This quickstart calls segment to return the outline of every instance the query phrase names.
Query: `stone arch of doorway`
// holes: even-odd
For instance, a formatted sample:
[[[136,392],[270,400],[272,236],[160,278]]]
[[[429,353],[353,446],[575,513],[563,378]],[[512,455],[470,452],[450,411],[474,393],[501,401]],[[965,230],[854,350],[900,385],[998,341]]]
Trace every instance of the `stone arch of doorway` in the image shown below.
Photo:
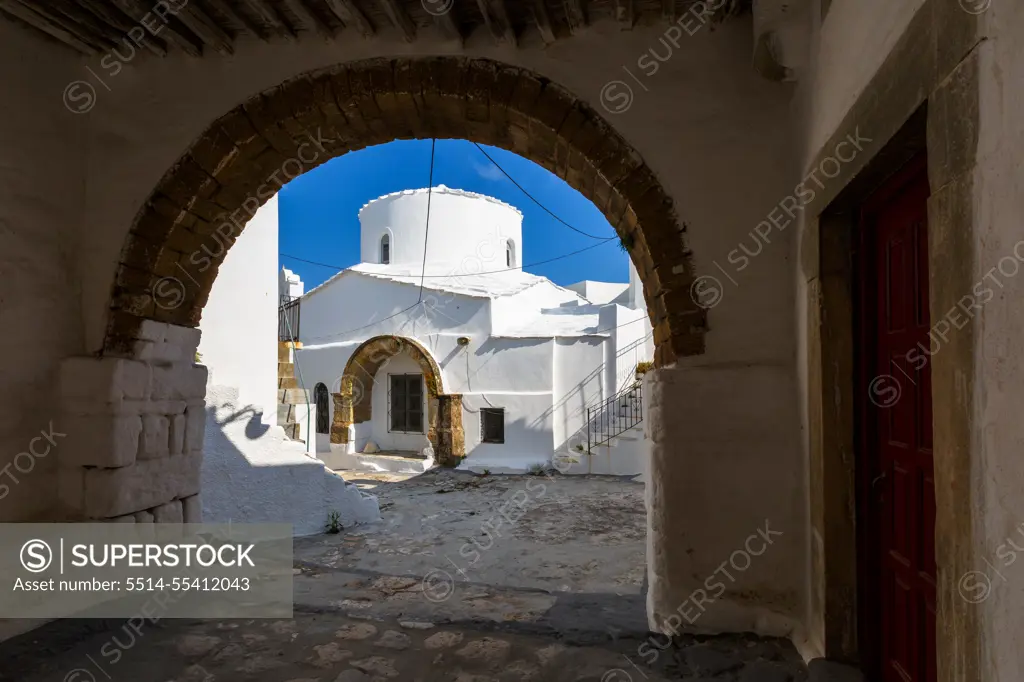
[[[407,337],[392,335],[380,335],[369,339],[359,345],[347,362],[339,382],[338,392],[333,393],[334,411],[330,430],[332,444],[349,444],[351,439],[351,428],[357,424],[370,421],[372,417],[372,399],[378,371],[390,358],[402,354],[408,355],[422,369],[427,398],[427,437],[439,462],[449,465],[455,464],[465,455],[464,438],[461,416],[461,394],[445,394],[442,373],[434,358],[421,344]]]
[[[139,212],[124,245],[116,274],[104,342],[104,355],[123,355],[136,344],[142,322],[148,320],[196,328],[221,262],[249,218],[286,181],[334,157],[372,145],[408,138],[462,138],[508,149],[549,169],[583,194],[603,212],[626,246],[643,282],[654,334],[656,364],[662,367],[680,357],[703,353],[707,312],[692,301],[694,274],[684,228],[672,201],[644,160],[595,110],[560,86],[530,71],[481,58],[435,57],[365,60],[291,79],[246,101],[212,123],[161,180]]]

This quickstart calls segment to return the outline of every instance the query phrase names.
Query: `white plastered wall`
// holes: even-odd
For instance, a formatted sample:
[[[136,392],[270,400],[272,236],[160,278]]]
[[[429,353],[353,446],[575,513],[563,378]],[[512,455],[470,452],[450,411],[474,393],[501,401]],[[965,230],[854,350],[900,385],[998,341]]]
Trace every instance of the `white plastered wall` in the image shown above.
[[[277,424],[278,300],[279,293],[278,248],[278,199],[276,195],[256,212],[222,262],[205,308],[201,325],[202,337],[199,348],[203,364],[209,368],[211,383],[238,388],[238,398],[243,404],[255,406],[263,412],[263,424]]]

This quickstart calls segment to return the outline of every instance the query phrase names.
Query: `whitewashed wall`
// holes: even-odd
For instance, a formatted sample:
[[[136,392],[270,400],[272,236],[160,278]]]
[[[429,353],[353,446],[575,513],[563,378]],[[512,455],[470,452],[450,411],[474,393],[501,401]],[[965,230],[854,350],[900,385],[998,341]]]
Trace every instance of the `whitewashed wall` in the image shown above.
[[[421,306],[412,311],[391,317],[418,302],[418,288],[391,281],[347,271],[336,279],[309,292],[302,300],[300,336],[303,347],[356,339],[364,340],[378,334],[400,334],[425,337],[444,329],[464,335],[479,335],[488,333],[490,323],[486,299],[425,292],[437,304],[430,306]],[[343,368],[343,364],[338,370],[338,378]]]
[[[608,379],[605,367],[607,348],[611,342],[608,337],[587,337],[578,339],[558,338],[554,350],[554,385],[553,408],[555,416],[554,445],[556,449],[562,448],[585,424],[587,407],[599,404],[608,391]]]
[[[262,408],[264,424],[276,424],[277,396],[277,335],[279,282],[278,261],[278,199],[276,195],[256,212],[224,259],[213,286],[201,321],[202,338],[199,348],[203,364],[209,368],[212,384],[238,387],[240,401]]]

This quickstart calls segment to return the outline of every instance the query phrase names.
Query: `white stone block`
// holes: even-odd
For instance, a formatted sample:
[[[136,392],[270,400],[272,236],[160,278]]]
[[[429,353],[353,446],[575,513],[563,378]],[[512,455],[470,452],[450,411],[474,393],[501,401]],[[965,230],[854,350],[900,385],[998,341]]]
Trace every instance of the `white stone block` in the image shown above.
[[[185,447],[185,451],[201,450],[203,445],[206,421],[205,405],[205,401],[189,403],[186,409]]]
[[[174,414],[169,417],[170,424],[169,429],[169,446],[170,450],[169,454],[174,455],[182,454],[185,450],[185,434],[187,419],[184,414]]]
[[[176,345],[163,342],[148,342],[138,341],[133,350],[133,358],[157,366],[164,366],[183,363],[185,359],[180,348]],[[193,355],[188,361],[195,360]]]
[[[76,357],[64,360],[61,364],[59,374],[60,393],[62,401],[79,402],[84,398],[88,402],[110,403],[125,400],[141,400],[149,397],[151,378],[151,368],[144,363],[122,358],[108,358]]]
[[[152,396],[154,400],[191,400],[202,399],[205,395],[207,379],[207,370],[203,365],[178,365],[153,367],[153,383]]]
[[[201,452],[138,461],[133,465],[116,469],[85,469],[85,486],[83,510],[89,518],[107,518],[151,509],[172,500],[197,494],[200,488]]]
[[[200,343],[201,337],[201,330],[197,328],[192,328],[175,325],[168,325],[165,341],[176,346],[182,351],[182,355],[194,361],[195,353]]]
[[[181,500],[174,500],[165,504],[157,506],[153,510],[154,523],[176,523],[181,524],[183,521],[183,510]]]
[[[201,495],[192,495],[181,500],[183,512],[183,519],[185,524],[196,523],[194,524],[202,523],[202,516]]]
[[[61,400],[61,413],[70,416],[127,416],[144,414],[151,401],[145,400],[129,400],[119,399],[108,402],[97,401],[94,397],[85,397],[65,398]]]
[[[161,415],[147,414],[142,417],[143,430],[137,459],[148,459],[170,455],[170,418]]]
[[[183,415],[185,411],[187,404],[185,400],[155,400],[149,401],[145,404],[144,413],[168,416],[173,415]]]
[[[90,466],[116,468],[131,465],[136,459],[142,431],[142,419],[138,416],[73,416],[67,415],[62,423],[62,428],[68,435],[59,448],[59,460],[62,466]]]
[[[154,342],[161,342],[165,341],[168,329],[171,325],[170,324],[147,319],[142,321],[137,335],[139,339]]]

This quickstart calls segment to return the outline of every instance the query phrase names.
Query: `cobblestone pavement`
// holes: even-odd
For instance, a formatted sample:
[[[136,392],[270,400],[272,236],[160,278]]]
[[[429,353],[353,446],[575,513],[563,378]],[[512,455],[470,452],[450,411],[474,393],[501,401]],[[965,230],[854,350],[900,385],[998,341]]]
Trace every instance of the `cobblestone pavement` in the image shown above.
[[[58,621],[0,645],[0,680],[24,682],[418,682],[660,682],[666,680],[745,682],[804,682],[807,671],[788,641],[742,636],[665,640],[646,631],[643,588],[643,485],[607,478],[480,477],[440,472],[375,487],[384,508],[384,522],[338,534],[299,539],[295,544],[295,616],[291,620],[145,621],[137,631],[118,621]],[[496,513],[505,519],[497,528]]]

